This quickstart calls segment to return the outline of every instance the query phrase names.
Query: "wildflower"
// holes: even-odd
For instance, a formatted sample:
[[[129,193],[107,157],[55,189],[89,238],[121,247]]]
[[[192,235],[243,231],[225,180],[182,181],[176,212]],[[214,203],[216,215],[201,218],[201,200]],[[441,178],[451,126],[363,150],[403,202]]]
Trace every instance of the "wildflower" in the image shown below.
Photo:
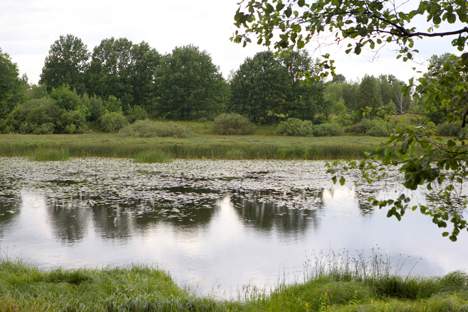
[[[307,303],[306,301],[305,306],[308,306],[308,302]]]
[[[374,303],[372,299],[371,302],[372,305]]]
[[[328,296],[328,293],[326,291],[324,295],[327,296]]]

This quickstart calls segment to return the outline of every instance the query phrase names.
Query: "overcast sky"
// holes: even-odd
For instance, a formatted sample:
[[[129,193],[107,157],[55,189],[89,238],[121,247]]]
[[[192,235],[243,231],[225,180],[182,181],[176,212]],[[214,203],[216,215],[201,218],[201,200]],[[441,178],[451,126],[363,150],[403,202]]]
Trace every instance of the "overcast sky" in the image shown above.
[[[21,74],[26,73],[31,83],[37,83],[47,54],[51,45],[62,35],[71,34],[81,39],[91,52],[103,39],[125,37],[135,43],[146,41],[161,54],[170,53],[174,47],[193,44],[208,52],[226,78],[231,70],[236,70],[245,59],[266,48],[252,44],[245,48],[228,40],[236,29],[232,22],[239,0],[135,0],[131,1],[111,0],[0,0],[0,48],[11,56],[18,65]],[[346,55],[343,49],[333,47],[317,50],[315,45],[311,43],[308,47],[314,58],[328,52],[336,59],[337,73],[343,73],[348,80],[362,77],[366,74],[377,76],[381,74],[392,74],[405,81],[415,75],[412,69],[416,64],[404,63],[396,58],[395,47],[384,47],[376,59],[372,61],[374,54],[364,53],[360,56]],[[422,62],[433,54],[441,54],[445,52],[455,52],[450,47],[450,38],[443,39],[425,39],[418,47],[421,52],[418,57],[418,61]]]

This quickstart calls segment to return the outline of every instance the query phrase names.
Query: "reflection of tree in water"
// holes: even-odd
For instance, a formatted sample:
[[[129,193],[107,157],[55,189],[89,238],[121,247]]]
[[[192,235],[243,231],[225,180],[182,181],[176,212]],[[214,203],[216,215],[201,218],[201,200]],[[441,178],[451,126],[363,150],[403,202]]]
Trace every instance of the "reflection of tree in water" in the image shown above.
[[[9,227],[14,225],[15,221],[19,218],[20,210],[18,209],[21,203],[21,201],[12,197],[0,197],[0,238],[3,238],[4,231],[8,229]]]
[[[287,234],[290,233],[304,233],[309,228],[318,229],[319,225],[319,220],[317,214],[317,210],[288,209],[287,207],[279,206],[273,202],[261,202],[257,199],[251,199],[249,200],[242,197],[232,196],[231,201],[240,217],[251,224],[256,228],[263,231],[276,231]]]
[[[159,222],[170,223],[175,227],[188,228],[196,228],[205,227],[209,224],[214,212],[213,208],[215,200],[206,201],[201,205],[188,205],[182,208],[172,208],[167,205],[161,205],[144,199],[142,200],[129,200],[124,203],[120,202],[112,204],[102,205],[97,205],[92,208],[94,220],[94,225],[103,238],[124,240],[129,238],[135,233],[144,233],[151,229],[156,227]]]
[[[185,229],[205,227],[211,220],[216,200],[212,199],[202,200],[197,204],[189,204],[179,208],[172,207],[170,202],[160,203],[145,199],[120,198],[112,194],[108,194],[101,197],[91,197],[81,194],[72,198],[50,200],[47,208],[53,231],[56,237],[67,243],[76,243],[83,239],[88,227],[88,222],[92,222],[97,233],[105,239],[127,240],[135,233],[144,233],[153,228],[160,222],[170,223],[175,227],[181,227]]]
[[[89,209],[81,207],[79,199],[63,199],[61,200],[56,200],[52,201],[47,204],[47,210],[49,217],[51,228],[53,231],[54,235],[64,243],[68,243],[70,244],[77,243],[83,239],[87,230],[91,212]]]

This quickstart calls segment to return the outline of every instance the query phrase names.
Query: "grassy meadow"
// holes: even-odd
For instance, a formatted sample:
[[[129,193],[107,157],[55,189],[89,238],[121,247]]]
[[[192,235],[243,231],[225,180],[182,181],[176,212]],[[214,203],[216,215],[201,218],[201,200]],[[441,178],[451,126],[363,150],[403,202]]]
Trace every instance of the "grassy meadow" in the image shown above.
[[[266,126],[258,128],[256,135],[210,135],[211,123],[185,122],[175,122],[192,129],[194,135],[188,138],[158,137],[144,138],[105,133],[90,133],[69,135],[63,134],[44,135],[22,134],[0,134],[0,157],[25,156],[33,160],[65,160],[71,157],[109,157],[132,158],[140,162],[157,162],[173,158],[190,159],[301,159],[313,160],[334,159],[358,159],[363,157],[365,152],[373,151],[385,138],[362,136],[306,137],[290,137],[274,135],[274,128]]]
[[[0,264],[0,311],[6,312],[21,311],[90,311],[98,312],[149,311],[350,311],[468,311],[468,276],[460,272],[455,272],[439,278],[402,277],[383,274],[368,276],[357,275],[346,271],[336,271],[317,275],[305,283],[281,286],[269,296],[258,293],[244,300],[223,300],[196,297],[187,290],[179,288],[166,273],[157,269],[143,266],[133,266],[125,268],[83,269],[58,269],[46,272],[20,262],[3,260]]]

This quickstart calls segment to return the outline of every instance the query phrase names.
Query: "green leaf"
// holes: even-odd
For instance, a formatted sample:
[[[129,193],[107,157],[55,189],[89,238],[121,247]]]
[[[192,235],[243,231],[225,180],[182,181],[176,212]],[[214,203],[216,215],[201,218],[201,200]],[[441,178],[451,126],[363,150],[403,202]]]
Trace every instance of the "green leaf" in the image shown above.
[[[340,179],[340,184],[343,186],[344,185],[346,180],[344,179],[346,178],[342,177]]]

